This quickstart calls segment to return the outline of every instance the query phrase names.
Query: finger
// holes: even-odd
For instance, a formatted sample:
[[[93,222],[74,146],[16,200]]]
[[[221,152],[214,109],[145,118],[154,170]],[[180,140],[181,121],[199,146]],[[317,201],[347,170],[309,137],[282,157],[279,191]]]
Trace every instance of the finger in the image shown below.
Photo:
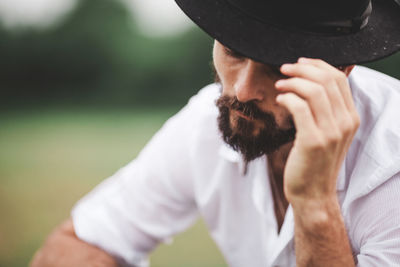
[[[304,57],[300,57],[298,60],[299,63],[308,64],[309,64],[313,65],[322,69],[324,69],[328,71],[335,71],[339,70],[335,67],[320,59],[308,58]]]
[[[276,99],[277,103],[287,109],[291,114],[293,118],[297,133],[297,137],[302,137],[313,138],[319,131],[311,111],[306,101],[297,95],[293,93],[286,93],[282,94],[279,94]]]
[[[299,62],[303,64],[309,64],[324,70],[331,72],[332,77],[335,79],[338,90],[343,98],[343,102],[346,107],[347,112],[343,109],[339,108],[334,110],[338,123],[339,129],[341,129],[344,136],[348,136],[352,139],[360,123],[360,119],[355,106],[349,83],[347,77],[343,71],[340,71],[336,68],[324,61],[319,59],[299,58]],[[339,112],[343,110],[343,113]]]
[[[327,95],[323,87],[317,83],[301,78],[291,78],[277,81],[275,85],[278,90],[284,92],[290,92],[294,93],[299,96],[307,102],[311,110],[311,112],[317,124],[322,130],[326,131],[330,131],[334,126],[334,119],[331,106]]]
[[[357,130],[360,124],[360,119],[354,104],[354,102],[349,83],[347,77],[344,72],[339,70],[331,65],[322,60],[318,59],[303,58],[299,58],[298,62],[304,64],[310,64],[316,67],[323,69],[332,73],[334,73],[334,78],[338,86],[338,90],[341,94],[345,105],[348,112],[344,112],[343,117],[342,115],[338,121],[338,125],[346,141],[338,148],[341,151],[347,152],[351,144]],[[347,153],[342,153],[342,154],[338,161],[340,165],[342,161],[346,154]]]
[[[337,84],[333,74],[326,70],[315,66],[311,64],[305,64],[298,63],[294,64],[284,64],[281,68],[282,73],[286,75],[294,77],[298,77],[310,80],[319,84],[324,87],[328,96],[331,108],[333,112],[334,117],[340,122],[341,118],[348,116],[349,112],[339,88],[338,84]]]
[[[315,59],[307,58],[301,57],[303,58],[299,58],[298,62],[300,63],[311,64],[315,66],[326,70],[335,73],[335,79],[338,85],[340,93],[341,93],[344,100],[346,106],[349,111],[355,109],[354,103],[347,77],[347,76],[343,71],[339,70],[331,65],[324,61],[319,59]]]

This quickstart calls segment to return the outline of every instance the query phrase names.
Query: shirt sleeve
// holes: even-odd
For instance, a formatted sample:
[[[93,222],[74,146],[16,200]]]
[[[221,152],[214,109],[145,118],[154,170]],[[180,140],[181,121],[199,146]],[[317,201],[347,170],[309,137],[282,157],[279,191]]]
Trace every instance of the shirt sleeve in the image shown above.
[[[349,214],[351,214],[352,225],[349,236],[352,241],[352,246],[358,248],[355,257],[358,267],[396,266],[400,266],[400,174],[397,174],[366,196],[356,201],[352,206]]]
[[[147,145],[135,160],[99,185],[91,192],[77,203],[71,213],[76,234],[81,239],[105,250],[119,260],[123,266],[148,266],[147,255],[158,243],[167,241],[175,234],[184,230],[194,222],[198,215],[197,209],[194,199],[194,191],[191,171],[190,144],[195,125],[195,118],[190,104],[168,121]]]

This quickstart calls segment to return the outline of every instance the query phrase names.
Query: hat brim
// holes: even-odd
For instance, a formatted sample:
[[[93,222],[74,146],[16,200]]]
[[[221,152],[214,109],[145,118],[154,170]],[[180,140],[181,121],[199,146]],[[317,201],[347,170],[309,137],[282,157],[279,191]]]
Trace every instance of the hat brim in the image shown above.
[[[341,66],[371,62],[388,56],[400,50],[400,6],[393,0],[372,0],[373,10],[368,25],[357,33],[337,36],[331,36],[302,32],[298,32],[282,29],[271,25],[267,25],[257,20],[247,16],[231,5],[225,0],[176,0],[177,3],[190,19],[212,37],[224,45],[256,61],[271,65],[279,66],[285,63],[296,62],[299,57],[319,58],[335,66]]]

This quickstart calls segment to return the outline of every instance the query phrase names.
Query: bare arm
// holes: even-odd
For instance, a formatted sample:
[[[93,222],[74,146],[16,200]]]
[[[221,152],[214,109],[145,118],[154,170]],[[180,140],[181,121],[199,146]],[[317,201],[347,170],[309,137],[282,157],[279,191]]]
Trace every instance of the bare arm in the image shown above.
[[[295,245],[297,266],[351,266],[355,265],[336,194],[337,179],[339,171],[349,147],[360,123],[358,114],[355,108],[346,76],[351,71],[352,67],[346,67],[343,73],[321,60],[309,59],[300,59],[297,64],[286,64],[281,69],[282,73],[292,78],[280,81],[275,85],[283,93],[277,97],[277,102],[288,109],[293,116],[297,131],[295,141],[287,160],[284,173],[284,184],[285,196],[292,205],[295,222]]]
[[[114,258],[104,251],[81,240],[76,235],[73,226],[72,220],[68,219],[54,230],[49,236],[40,250],[36,252],[31,262],[31,267],[56,267],[82,266],[111,267],[118,266]]]
[[[304,203],[294,208],[295,230],[295,236],[296,258],[297,266],[354,266],[354,260],[343,220],[341,215],[339,206],[336,199],[328,199],[324,201]]]

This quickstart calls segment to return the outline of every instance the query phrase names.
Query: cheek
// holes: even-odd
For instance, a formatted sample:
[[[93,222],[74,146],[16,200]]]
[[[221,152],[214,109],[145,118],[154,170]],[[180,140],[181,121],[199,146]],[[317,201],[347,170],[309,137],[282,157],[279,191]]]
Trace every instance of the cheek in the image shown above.
[[[214,65],[215,71],[219,78],[219,82],[220,82],[222,86],[223,94],[224,95],[234,96],[234,86],[236,77],[238,76],[234,68],[227,62],[226,63],[226,58],[222,56],[219,52],[214,52]]]
[[[235,96],[235,74],[231,71],[223,71],[219,73],[220,82],[222,86],[222,94],[225,95],[233,97]]]

